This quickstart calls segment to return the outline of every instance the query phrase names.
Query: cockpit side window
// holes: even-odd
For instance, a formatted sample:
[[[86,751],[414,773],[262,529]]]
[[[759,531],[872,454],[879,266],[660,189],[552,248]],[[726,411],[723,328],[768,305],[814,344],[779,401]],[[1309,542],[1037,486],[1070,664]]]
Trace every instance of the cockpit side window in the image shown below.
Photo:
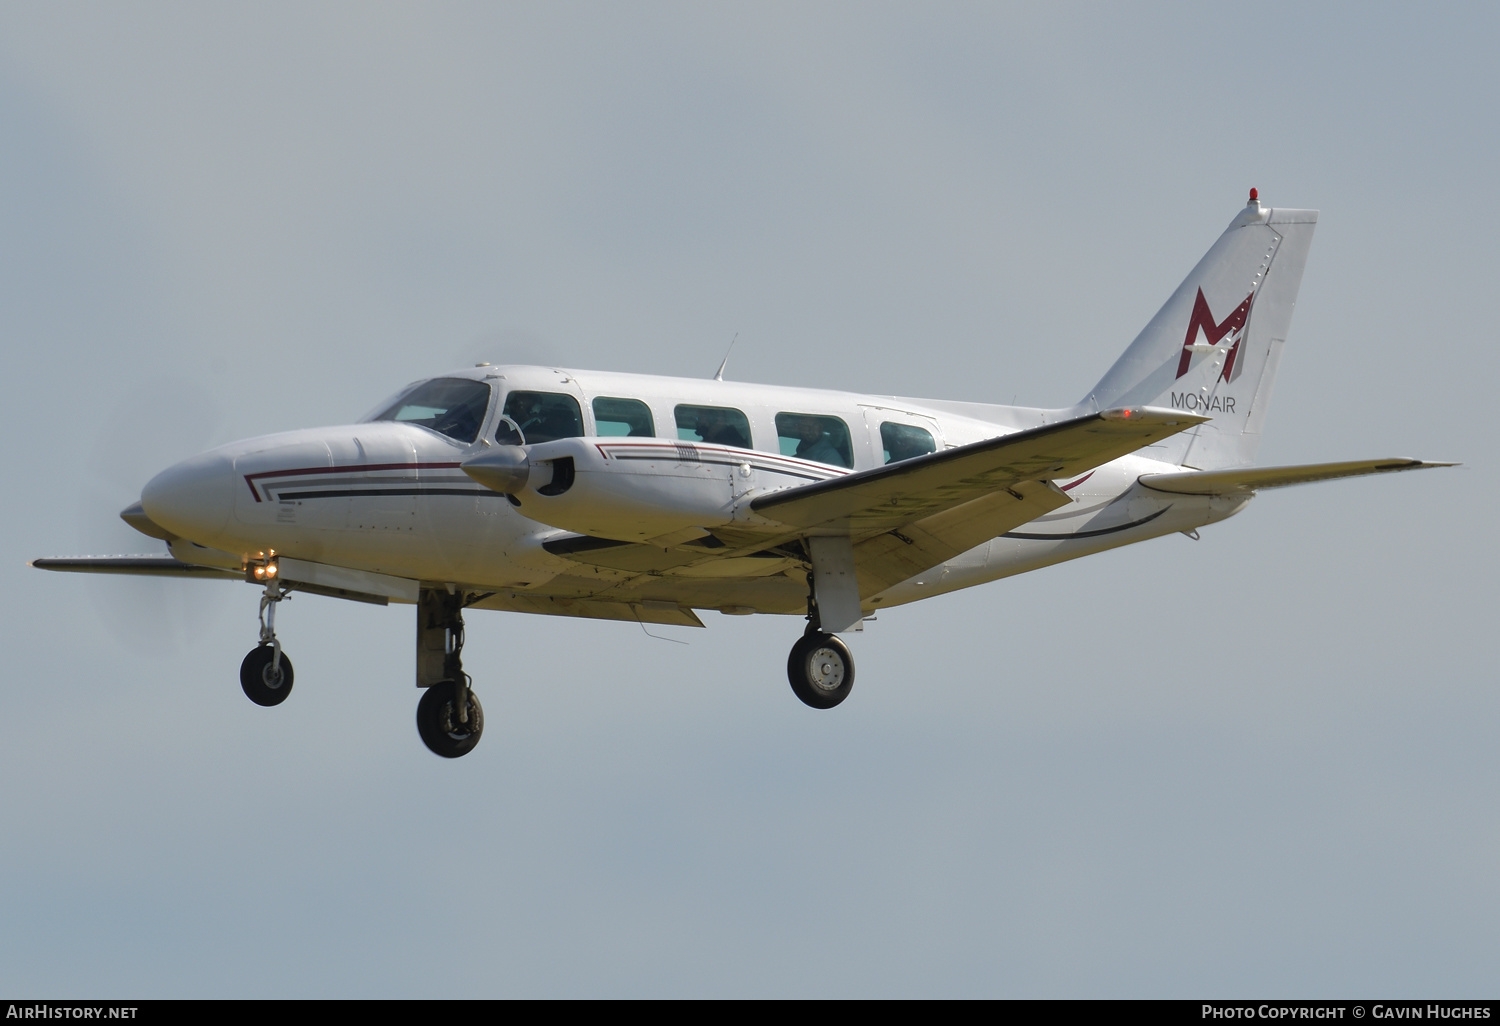
[[[694,441],[745,448],[751,448],[751,435],[749,423],[745,414],[738,409],[705,406],[677,405],[674,411],[679,440]]]
[[[654,424],[650,409],[640,400],[621,398],[597,397],[592,403],[597,435],[603,437],[623,436],[636,437],[655,437]]]
[[[808,414],[780,413],[775,418],[781,454],[846,468],[853,467],[851,442],[847,425],[840,418]]]
[[[885,464],[898,462],[937,451],[936,445],[932,435],[927,430],[916,426],[891,422],[882,422],[880,429]]]
[[[466,445],[475,441],[482,425],[491,395],[491,387],[487,382],[463,378],[436,378],[421,383],[409,390],[383,411],[369,418],[373,421],[391,421],[415,424],[438,432]]]
[[[508,394],[502,414],[511,419],[519,428],[527,445],[571,437],[582,437],[584,433],[580,407],[574,396],[563,393],[524,391],[514,391]]]

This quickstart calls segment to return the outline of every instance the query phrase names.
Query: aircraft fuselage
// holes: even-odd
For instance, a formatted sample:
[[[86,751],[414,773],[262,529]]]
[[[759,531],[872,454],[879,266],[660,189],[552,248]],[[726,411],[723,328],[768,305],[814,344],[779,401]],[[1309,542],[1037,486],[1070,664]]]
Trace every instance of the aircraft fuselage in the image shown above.
[[[1055,421],[1067,412],[951,403],[799,388],[526,366],[474,367],[445,377],[487,385],[486,407],[471,440],[415,423],[380,420],[264,436],[219,447],[158,474],[142,493],[149,518],[177,536],[170,548],[179,559],[236,569],[266,554],[487,595],[479,606],[685,623],[689,609],[801,614],[806,608],[806,572],[796,560],[762,552],[642,570],[568,558],[566,541],[577,536],[643,543],[699,528],[753,526],[759,519],[749,505],[759,495],[885,465],[901,456],[890,448],[906,435],[942,450]],[[1165,533],[1185,531],[1230,515],[1245,502],[1162,494],[1135,484],[1140,475],[1180,469],[1149,457],[1149,447],[1061,485],[1071,503],[868,598],[869,609],[900,604]],[[570,398],[579,420],[562,428],[582,433],[529,445],[533,468],[570,460],[573,477],[568,487],[549,495],[551,468],[512,497],[477,482],[461,469],[465,461],[500,446],[504,410],[517,411],[516,395]],[[832,426],[841,451],[822,454],[826,462],[797,456],[799,419]],[[741,446],[702,438],[703,410],[724,410],[739,425]],[[387,588],[386,599],[409,600],[409,590]]]

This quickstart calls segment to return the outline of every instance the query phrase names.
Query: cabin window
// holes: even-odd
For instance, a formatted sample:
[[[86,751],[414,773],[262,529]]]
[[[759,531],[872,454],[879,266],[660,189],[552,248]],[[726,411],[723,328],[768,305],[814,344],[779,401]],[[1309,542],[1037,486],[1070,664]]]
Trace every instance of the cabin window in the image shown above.
[[[909,459],[936,451],[936,445],[932,434],[921,427],[891,422],[883,422],[880,431],[882,441],[884,462],[888,464]]]
[[[392,421],[413,424],[433,430],[462,443],[469,444],[476,440],[490,400],[491,386],[483,381],[461,378],[438,378],[423,382],[410,389],[384,411],[369,419],[373,421]]]
[[[620,398],[598,397],[593,400],[592,408],[596,426],[596,435],[604,437],[627,436],[632,437],[655,437],[653,418],[649,408],[639,400]]]
[[[532,444],[570,437],[580,437],[584,434],[580,406],[572,394],[526,391],[512,391],[507,397],[502,414],[513,421],[523,435],[525,444]]]
[[[744,413],[736,409],[705,406],[677,405],[675,409],[675,418],[679,439],[750,449],[751,435],[748,419]]]
[[[851,442],[847,426],[840,418],[796,413],[778,413],[775,419],[781,454],[846,468],[853,467]]]

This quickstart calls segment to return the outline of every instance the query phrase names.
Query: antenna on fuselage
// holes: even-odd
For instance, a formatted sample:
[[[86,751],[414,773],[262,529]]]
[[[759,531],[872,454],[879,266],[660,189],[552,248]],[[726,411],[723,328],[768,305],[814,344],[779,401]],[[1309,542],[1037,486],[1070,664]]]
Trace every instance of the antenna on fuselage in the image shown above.
[[[716,381],[723,381],[723,377],[729,356],[738,337],[738,333],[736,332],[716,373],[712,379]]]

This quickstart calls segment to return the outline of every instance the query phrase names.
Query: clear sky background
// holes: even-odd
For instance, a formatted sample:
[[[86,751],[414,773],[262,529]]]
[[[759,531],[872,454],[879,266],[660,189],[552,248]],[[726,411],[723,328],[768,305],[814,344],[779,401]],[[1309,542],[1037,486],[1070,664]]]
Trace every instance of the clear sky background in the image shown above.
[[[1500,957],[1500,710],[1495,671],[1495,327],[1500,11],[1494,5],[1309,4],[102,4],[0,4],[0,342],[6,387],[0,715],[0,993],[34,996],[1493,996]],[[487,733],[473,755],[448,763],[416,738],[412,611],[300,596],[277,623],[298,675],[291,701],[268,711],[243,698],[236,667],[256,638],[256,591],[233,583],[99,579],[26,569],[34,556],[157,551],[116,518],[154,472],[203,448],[249,435],[352,420],[404,383],[483,359],[708,377],[738,332],[729,378],[1051,407],[1083,396],[1240,208],[1251,185],[1271,204],[1322,210],[1261,453],[1264,464],[1403,455],[1464,461],[1464,468],[1267,493],[1232,521],[887,612],[854,642],[859,684],[836,712],[812,712],[789,693],[783,663],[800,621],[707,615],[705,632],[490,613],[470,616],[465,662],[486,705]]]

